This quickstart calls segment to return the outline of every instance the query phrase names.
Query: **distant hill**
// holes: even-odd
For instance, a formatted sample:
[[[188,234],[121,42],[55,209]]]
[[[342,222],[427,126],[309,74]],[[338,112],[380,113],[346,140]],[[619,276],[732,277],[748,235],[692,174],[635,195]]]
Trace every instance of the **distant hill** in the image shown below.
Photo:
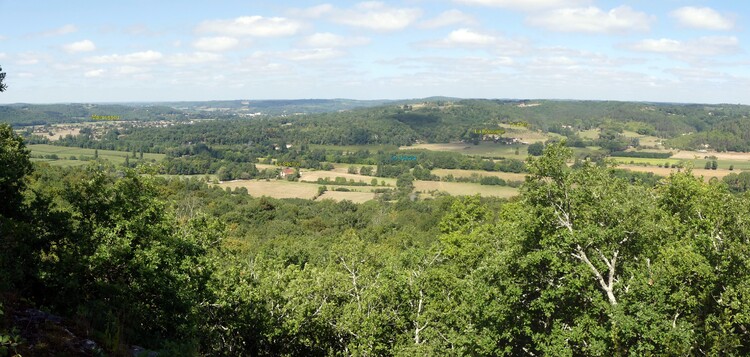
[[[184,112],[168,106],[161,105],[141,106],[137,107],[124,105],[106,104],[25,104],[0,105],[0,122],[6,122],[16,126],[41,125],[47,124],[92,121],[100,118],[110,120],[175,120],[184,119],[188,117]]]
[[[143,103],[90,104],[80,103],[58,104],[13,104],[0,106],[0,122],[7,122],[17,126],[38,125],[90,121],[95,116],[118,117],[122,120],[157,120],[204,119],[208,118],[227,119],[242,117],[251,117],[256,115],[275,116],[326,113],[371,107],[395,103],[413,103],[421,100],[361,100],[339,99],[301,99],[297,100],[247,100],[201,101]]]

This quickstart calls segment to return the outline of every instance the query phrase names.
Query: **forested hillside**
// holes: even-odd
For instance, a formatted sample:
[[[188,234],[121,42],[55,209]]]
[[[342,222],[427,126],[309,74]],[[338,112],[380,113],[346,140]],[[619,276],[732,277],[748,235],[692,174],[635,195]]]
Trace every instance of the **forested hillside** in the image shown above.
[[[555,133],[568,137],[569,142],[585,145],[579,135],[581,131],[598,128],[618,134],[625,130],[666,139],[670,147],[682,149],[697,149],[712,148],[719,151],[748,151],[748,137],[750,118],[750,107],[739,105],[712,105],[577,101],[562,101],[440,100],[405,104],[392,104],[317,114],[237,119],[245,115],[235,111],[203,112],[185,112],[164,107],[113,107],[107,111],[125,119],[214,118],[221,119],[216,123],[203,123],[190,127],[170,127],[157,130],[139,128],[123,133],[138,146],[156,146],[152,139],[177,145],[192,142],[203,142],[207,144],[241,144],[257,142],[260,138],[270,138],[280,143],[335,145],[366,145],[370,144],[411,145],[420,142],[443,143],[460,140],[475,141],[481,136],[475,131],[496,128],[502,124],[521,124],[533,130]],[[73,105],[65,106],[56,105],[48,111],[39,106],[25,114],[23,107],[12,106],[0,107],[6,114],[0,113],[0,119],[19,124],[26,124],[72,120],[77,121],[95,112],[102,112],[105,107],[94,109]],[[84,139],[79,137],[75,143],[68,140],[67,144],[92,147],[79,141]],[[280,102],[276,108],[284,108],[284,103]],[[102,143],[100,148],[113,146]],[[622,150],[616,144],[614,151]],[[511,129],[506,136],[512,135]]]
[[[750,355],[750,194],[734,195],[722,181],[705,182],[687,172],[674,174],[652,187],[619,178],[613,168],[584,161],[568,167],[573,152],[559,144],[546,145],[542,156],[526,160],[528,175],[519,197],[509,200],[443,197],[415,202],[404,196],[392,202],[371,201],[363,204],[253,198],[241,190],[222,190],[198,180],[162,179],[96,161],[85,168],[55,168],[42,164],[31,165],[23,140],[6,125],[0,126],[0,235],[4,249],[0,253],[0,352],[25,355],[78,355],[85,338],[96,343],[87,353],[125,355],[133,344],[167,355],[239,356],[416,355]],[[38,326],[16,322],[29,309],[39,309],[62,317]],[[50,332],[64,329],[77,337],[57,338]]]
[[[122,105],[87,104],[50,104],[46,105],[32,104],[13,104],[0,106],[0,122],[10,123],[15,126],[43,125],[57,123],[70,123],[96,120],[101,117],[111,120],[176,120],[189,118],[186,114],[181,111],[165,106],[154,106],[134,107]]]

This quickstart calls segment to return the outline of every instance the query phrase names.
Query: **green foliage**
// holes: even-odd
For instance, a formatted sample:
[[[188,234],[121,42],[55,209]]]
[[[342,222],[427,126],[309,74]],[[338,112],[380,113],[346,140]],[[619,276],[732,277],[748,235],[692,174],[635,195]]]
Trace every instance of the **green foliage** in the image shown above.
[[[398,177],[396,184],[396,186],[402,194],[407,194],[411,192],[414,188],[414,183],[413,185],[414,177],[411,173],[405,172]]]
[[[7,84],[5,83],[4,82],[6,75],[6,73],[2,71],[2,67],[0,67],[0,92],[2,92],[6,90],[7,88]]]
[[[530,155],[537,156],[541,156],[543,152],[544,148],[544,144],[540,142],[537,142],[530,145],[529,146],[527,150]]]
[[[525,166],[529,173],[519,197],[506,201],[475,196],[412,201],[404,197],[413,190],[413,176],[428,176],[433,165],[485,165],[489,160],[458,160],[458,156],[419,154],[419,162],[378,165],[378,172],[398,171],[398,195],[393,202],[371,201],[361,205],[348,201],[253,198],[241,190],[224,190],[197,179],[161,179],[96,162],[85,168],[54,168],[40,165],[36,173],[5,171],[4,176],[16,181],[21,204],[1,216],[3,289],[24,293],[29,300],[87,324],[98,344],[111,353],[129,344],[145,345],[166,355],[256,356],[399,355],[469,355],[486,356],[547,355],[749,355],[750,278],[750,196],[729,193],[750,187],[749,175],[732,173],[723,180],[706,183],[687,170],[663,179],[647,175],[630,174],[582,159],[571,167],[574,152],[563,143],[548,143],[539,157],[530,157]],[[172,154],[226,160],[229,152],[192,144]],[[29,159],[11,132],[7,141],[8,164]],[[437,113],[393,114],[404,125],[441,118]],[[431,135],[449,136],[434,127]],[[495,102],[478,103],[490,107],[504,104]],[[362,152],[357,161],[372,156]]]
[[[660,153],[654,152],[632,151],[617,151],[609,154],[614,157],[626,157],[649,158],[654,158],[665,159],[671,157],[673,153]]]
[[[22,199],[22,193],[25,186],[24,177],[30,173],[33,168],[29,159],[29,152],[26,148],[23,139],[16,135],[8,124],[0,124],[0,197],[4,197],[0,202],[0,215],[8,217],[13,217],[18,215]]]

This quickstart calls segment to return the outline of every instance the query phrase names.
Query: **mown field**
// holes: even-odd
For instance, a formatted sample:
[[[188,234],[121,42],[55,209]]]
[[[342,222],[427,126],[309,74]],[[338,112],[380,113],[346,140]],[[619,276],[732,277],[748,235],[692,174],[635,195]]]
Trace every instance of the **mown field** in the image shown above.
[[[710,163],[714,160],[706,159],[678,159],[674,158],[662,159],[638,158],[611,157],[617,162],[624,165],[635,164],[647,164],[654,168],[658,168],[659,163],[662,165],[667,164],[669,165],[682,163],[683,165],[692,164],[693,168],[700,169],[705,168],[706,163]],[[717,159],[717,168],[728,170],[732,165],[734,170],[750,170],[750,161],[734,160],[727,160]]]
[[[356,182],[361,181],[369,185],[374,177],[380,186],[381,181],[385,181],[387,185],[395,186],[396,182],[396,178],[387,178],[377,177],[355,174],[351,174],[339,171],[308,171],[303,169],[300,173],[300,181],[311,182],[317,182],[318,178],[322,179],[329,178],[332,182],[337,177],[345,178],[347,181],[352,180]]]
[[[488,142],[481,142],[477,145],[466,143],[458,143],[424,144],[420,144],[409,146],[404,146],[399,148],[400,150],[423,149],[433,151],[448,151],[461,153],[467,155],[475,155],[495,157],[502,157],[523,159],[528,155],[527,150],[527,145],[510,145]],[[515,155],[516,148],[519,148],[519,154]]]
[[[32,156],[41,155],[56,155],[60,158],[58,160],[44,159],[35,159],[35,161],[48,161],[51,165],[68,166],[82,165],[86,162],[79,160],[81,156],[93,158],[95,153],[95,149],[89,149],[73,147],[68,147],[43,144],[35,144],[26,146],[31,150]],[[124,163],[126,157],[132,157],[132,152],[108,150],[98,150],[99,158],[111,161],[115,163]],[[151,160],[158,161],[164,158],[165,154],[144,153],[144,160],[151,161]],[[70,160],[71,156],[75,156],[78,160]],[[137,153],[136,158],[141,157]]]
[[[435,169],[431,170],[432,174],[442,177],[449,175],[453,175],[453,177],[470,177],[475,174],[481,176],[493,176],[498,177],[507,181],[525,181],[526,174],[520,173],[492,172],[480,170],[473,170],[451,169]]]
[[[499,186],[481,185],[477,183],[442,182],[434,181],[414,181],[415,191],[427,192],[435,190],[446,192],[452,195],[470,195],[479,194],[483,196],[491,196],[507,198],[509,197],[518,196],[519,190],[515,188],[504,186]]]
[[[237,180],[218,183],[218,187],[233,189],[239,187],[245,187],[250,195],[259,197],[264,196],[275,198],[293,198],[312,199],[317,193],[320,184],[308,182],[292,182],[284,180]],[[490,186],[471,183],[422,181],[414,181],[415,191],[427,192],[436,190],[445,192],[452,195],[470,195],[479,194],[483,196],[506,197],[512,197],[518,195],[518,189],[500,186]],[[370,186],[351,186],[325,185],[329,190],[318,199],[350,200],[354,202],[362,202],[374,198],[372,191],[376,187]],[[337,188],[347,188],[350,192],[333,191]]]
[[[355,203],[362,203],[371,200],[375,199],[375,194],[370,192],[350,192],[330,191],[326,191],[325,193],[317,198],[317,200],[331,199],[337,201],[349,200]]]
[[[309,146],[311,150],[319,149],[326,150],[346,151],[352,152],[360,150],[368,150],[372,152],[376,152],[380,150],[385,151],[393,151],[398,149],[398,146],[394,145],[388,145],[384,144],[380,145],[376,144],[366,145],[330,145],[310,144]]]
[[[737,173],[742,172],[737,170],[732,171],[723,169],[712,170],[708,170],[701,168],[694,168],[692,172],[694,176],[698,177],[702,176],[705,181],[709,181],[713,177],[719,178],[723,178],[731,173]],[[677,172],[679,169],[652,167],[648,167],[629,165],[620,165],[619,168],[640,172],[651,172],[657,175],[664,176],[669,176],[673,172]]]

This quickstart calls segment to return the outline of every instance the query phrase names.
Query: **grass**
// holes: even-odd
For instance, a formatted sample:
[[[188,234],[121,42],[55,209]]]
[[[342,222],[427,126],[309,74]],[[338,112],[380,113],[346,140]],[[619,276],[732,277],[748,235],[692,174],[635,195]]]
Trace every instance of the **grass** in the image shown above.
[[[295,198],[312,199],[317,193],[319,185],[300,182],[294,182],[283,180],[272,180],[268,181],[262,180],[237,180],[233,181],[223,182],[217,185],[223,188],[230,188],[245,187],[250,195],[258,197],[262,196],[266,196],[274,198]]]
[[[67,167],[77,166],[81,166],[86,165],[89,161],[73,160],[67,160],[69,159],[61,160],[56,160],[37,158],[31,158],[30,160],[33,162],[43,162],[47,163],[52,166]]]
[[[309,146],[311,150],[319,149],[328,150],[341,151],[352,152],[360,150],[368,150],[374,153],[380,150],[387,151],[394,151],[398,149],[398,146],[394,145],[378,144],[356,145],[330,145],[310,144]]]
[[[209,181],[218,180],[218,176],[213,174],[201,174],[189,175],[167,174],[158,174],[153,176],[163,178],[169,179],[173,179],[177,178],[179,179],[188,178],[192,178],[203,179],[207,177],[209,178]]]
[[[368,192],[349,192],[331,191],[329,190],[315,200],[331,199],[337,201],[349,200],[355,203],[362,203],[371,200],[375,198],[375,194]]]
[[[482,176],[493,176],[498,177],[505,180],[516,181],[524,181],[526,175],[522,173],[491,172],[480,170],[472,170],[450,169],[432,169],[431,173],[439,176],[444,177],[450,174],[456,177],[471,177],[473,173]]]
[[[633,158],[611,157],[617,162],[621,164],[629,164],[632,162],[635,164],[648,164],[657,169],[659,164],[677,164],[682,163],[685,167],[688,163],[692,163],[694,169],[701,169],[705,168],[706,163],[709,163],[714,160],[702,159],[678,159],[674,158],[664,159],[636,158]],[[750,161],[730,160],[723,160],[719,159],[716,166],[720,169],[724,169],[728,170],[730,166],[734,166],[734,170],[750,170]]]
[[[453,143],[431,144],[419,144],[411,146],[406,146],[399,148],[400,150],[423,149],[433,151],[445,151],[456,152],[467,155],[498,157],[525,159],[527,155],[527,145],[508,145],[484,141],[476,145],[468,143]],[[519,150],[519,155],[514,155],[517,147]]]
[[[50,155],[54,154],[58,156],[61,163],[49,163],[52,165],[69,166],[80,165],[82,164],[62,163],[63,162],[82,162],[77,160],[69,160],[70,155],[75,157],[85,156],[93,158],[96,149],[87,149],[83,148],[59,146],[44,144],[35,144],[26,146],[31,150],[31,155]],[[136,159],[132,158],[132,152],[108,150],[98,150],[99,158],[111,161],[117,163],[124,163],[126,156],[134,160],[138,160],[140,154],[136,154]],[[158,161],[164,158],[165,154],[144,153],[144,160],[154,160]]]
[[[332,182],[337,177],[344,177],[348,182],[351,178],[356,182],[362,181],[368,185],[370,184],[373,178],[377,179],[379,185],[382,180],[395,187],[396,179],[392,178],[385,178],[348,173],[339,171],[325,171],[321,170],[317,171],[312,171],[302,170],[300,173],[300,181],[311,182],[317,182],[318,178],[325,179],[327,176]]]
[[[693,175],[697,177],[703,176],[705,181],[709,181],[713,177],[722,178],[732,173],[737,173],[741,172],[736,170],[732,171],[723,169],[713,170],[706,170],[702,168],[694,168],[692,171]],[[629,165],[618,166],[621,168],[633,171],[642,172],[651,172],[657,175],[664,176],[669,176],[673,172],[677,172],[677,169],[666,168],[652,167],[635,166]]]
[[[519,190],[515,188],[504,186],[498,186],[482,185],[474,183],[444,182],[430,181],[414,181],[415,191],[419,191],[426,192],[434,190],[443,191],[455,196],[464,195],[470,195],[479,194],[483,196],[493,196],[506,198],[516,196],[519,194]]]

